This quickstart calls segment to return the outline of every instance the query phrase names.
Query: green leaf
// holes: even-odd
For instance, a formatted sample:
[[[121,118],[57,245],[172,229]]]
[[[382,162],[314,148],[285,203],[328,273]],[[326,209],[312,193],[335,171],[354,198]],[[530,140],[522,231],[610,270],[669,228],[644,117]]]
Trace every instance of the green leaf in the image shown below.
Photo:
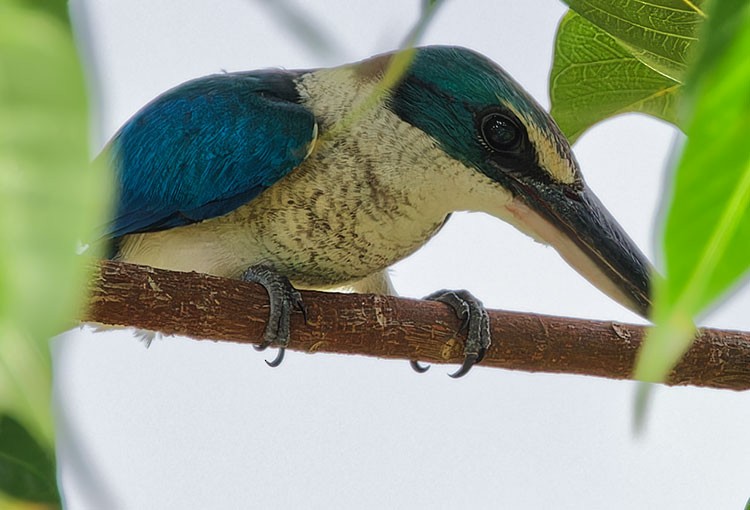
[[[698,29],[705,17],[701,9],[702,0],[564,0],[571,8],[584,18],[616,39],[633,55],[654,70],[678,82],[682,82],[697,38]]]
[[[643,380],[661,381],[692,342],[694,331],[692,317],[704,311],[738,283],[750,267],[750,145],[748,141],[750,126],[750,4],[743,0],[712,2],[705,34],[705,46],[688,80],[692,115],[687,126],[688,138],[677,166],[671,203],[664,224],[663,249],[666,278],[656,284],[654,324],[640,354],[635,376]]]
[[[51,15],[41,5],[27,6],[27,1],[0,5],[0,165],[0,410],[11,410],[37,438],[48,445],[52,444],[52,423],[50,413],[50,359],[47,339],[73,323],[84,287],[87,259],[76,254],[78,240],[89,238],[102,217],[106,174],[90,167],[88,153],[88,114],[83,74],[70,31],[56,7],[59,3],[50,3]]]
[[[617,40],[570,10],[560,22],[556,39],[554,59],[550,80],[551,113],[564,133],[572,142],[588,128],[602,120],[625,112],[640,112],[652,115],[672,123],[677,123],[678,102],[681,91],[680,84],[648,67],[620,44]]]
[[[60,496],[57,489],[55,466],[52,454],[45,450],[18,421],[8,415],[0,415],[0,490],[13,497],[24,500],[39,502],[60,503]]]

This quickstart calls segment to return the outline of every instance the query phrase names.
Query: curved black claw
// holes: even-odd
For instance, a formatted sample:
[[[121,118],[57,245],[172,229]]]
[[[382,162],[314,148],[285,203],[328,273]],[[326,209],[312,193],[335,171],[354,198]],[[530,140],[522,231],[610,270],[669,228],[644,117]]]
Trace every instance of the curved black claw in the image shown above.
[[[284,358],[286,349],[283,347],[279,347],[278,350],[276,357],[271,361],[265,360],[266,363],[269,367],[274,368],[278,367],[282,362]]]
[[[414,371],[421,374],[426,372],[430,369],[430,365],[423,365],[418,361],[414,360],[410,360],[410,365]]]
[[[449,375],[454,378],[458,378],[467,374],[473,366],[482,360],[491,342],[489,323],[489,316],[483,304],[479,300],[466,290],[442,290],[429,295],[425,299],[446,303],[453,309],[458,317],[462,321],[460,331],[467,330],[467,337],[464,346],[464,361],[461,367],[455,372]]]
[[[447,374],[452,378],[458,378],[462,377],[467,374],[470,370],[479,360],[475,355],[471,354],[467,354],[463,363],[459,369],[455,372],[451,374]]]
[[[278,273],[271,267],[262,264],[248,268],[241,276],[241,280],[258,283],[264,287],[268,293],[270,306],[269,315],[264,334],[263,344],[254,347],[261,352],[271,345],[279,348],[277,355],[272,361],[265,361],[270,367],[278,367],[284,359],[285,348],[288,344],[290,333],[290,319],[292,309],[297,309],[302,311],[306,323],[307,315],[300,293],[294,288],[286,277]]]
[[[285,352],[285,348],[279,347],[276,357],[271,361],[265,360],[266,364],[270,367],[274,368],[280,365],[284,358]],[[253,347],[256,351],[261,352],[265,351],[269,346],[270,344],[263,343],[259,345],[253,345]]]

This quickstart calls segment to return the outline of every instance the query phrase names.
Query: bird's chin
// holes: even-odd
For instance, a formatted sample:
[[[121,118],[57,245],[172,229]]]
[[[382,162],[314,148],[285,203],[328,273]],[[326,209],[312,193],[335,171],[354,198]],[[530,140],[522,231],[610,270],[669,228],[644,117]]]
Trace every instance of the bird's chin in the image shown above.
[[[580,244],[568,236],[560,229],[519,199],[513,199],[505,208],[509,216],[503,218],[525,233],[541,243],[551,245],[569,265],[601,291],[619,303],[637,314],[642,315],[643,311],[636,302],[621,289],[617,282],[613,281],[611,277],[601,269],[601,261],[598,261],[581,248]]]

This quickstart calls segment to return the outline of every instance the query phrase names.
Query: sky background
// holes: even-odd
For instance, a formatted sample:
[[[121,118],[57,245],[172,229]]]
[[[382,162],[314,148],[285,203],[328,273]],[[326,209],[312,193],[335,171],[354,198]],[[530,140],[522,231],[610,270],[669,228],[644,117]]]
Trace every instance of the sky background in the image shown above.
[[[455,367],[435,366],[425,375],[413,373],[406,362],[290,352],[280,369],[269,369],[262,360],[274,353],[258,353],[246,346],[165,337],[147,349],[128,332],[72,331],[55,339],[55,392],[60,424],[59,461],[68,508],[372,508],[741,509],[750,495],[750,395],[709,389],[656,387],[645,434],[634,438],[632,424],[635,383],[578,376],[535,374],[479,368],[460,381],[446,377]],[[79,29],[87,35],[92,74],[98,79],[95,145],[99,149],[134,112],[161,92],[188,79],[216,72],[274,67],[303,68],[338,65],[396,48],[417,17],[420,2],[286,1],[294,12],[320,26],[338,50],[324,55],[313,50],[281,21],[277,1],[131,0],[127,2],[72,0]],[[596,290],[561,260],[554,250],[536,243],[498,220],[476,213],[456,215],[426,247],[394,267],[392,277],[399,294],[417,298],[440,288],[469,288],[487,307],[639,323],[638,318]],[[674,128],[644,116],[626,115],[601,124],[580,139],[574,149],[590,187],[653,261],[656,257],[655,230],[668,176],[667,158],[676,136]],[[448,0],[423,38],[423,44],[456,44],[476,49],[496,61],[548,108],[547,84],[556,26],[566,8],[556,0],[529,2]],[[705,325],[750,330],[750,293],[745,289],[704,321]]]

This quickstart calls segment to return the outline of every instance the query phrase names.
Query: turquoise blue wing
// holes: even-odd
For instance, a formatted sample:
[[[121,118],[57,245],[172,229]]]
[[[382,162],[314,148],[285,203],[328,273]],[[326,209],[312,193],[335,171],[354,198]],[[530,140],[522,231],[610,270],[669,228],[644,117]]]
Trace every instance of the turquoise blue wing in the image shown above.
[[[306,157],[316,132],[314,115],[300,103],[295,84],[298,73],[283,71],[264,71],[215,75],[187,82],[159,96],[131,118],[115,136],[100,156],[109,163],[117,178],[117,199],[114,218],[107,229],[107,237],[115,238],[128,234],[169,229],[223,215],[248,202],[298,166]]]

